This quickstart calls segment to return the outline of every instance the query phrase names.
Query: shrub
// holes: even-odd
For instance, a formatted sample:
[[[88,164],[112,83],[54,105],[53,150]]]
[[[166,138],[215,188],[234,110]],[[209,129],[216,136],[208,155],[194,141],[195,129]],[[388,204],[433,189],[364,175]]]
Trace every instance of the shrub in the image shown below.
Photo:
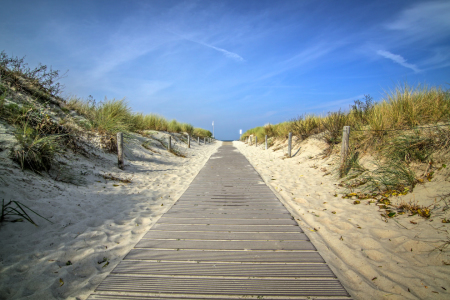
[[[30,169],[36,172],[45,171],[49,171],[54,160],[55,155],[62,152],[59,142],[60,135],[53,135],[43,136],[38,131],[31,127],[27,122],[17,127],[15,136],[19,144],[19,146],[13,149],[12,158],[21,165],[22,170],[26,169]]]
[[[321,123],[320,117],[313,115],[307,115],[305,116],[299,116],[291,121],[292,129],[293,134],[304,139],[310,136],[310,135],[318,133],[320,131]]]
[[[62,77],[59,70],[54,70],[50,67],[49,69],[46,65],[39,64],[37,68],[31,69],[29,68],[27,63],[24,62],[24,58],[14,57],[9,57],[3,50],[0,54],[0,75],[2,79],[19,90],[33,93],[33,94],[37,93],[45,97],[49,97],[46,95],[57,96],[61,93],[63,86],[57,81]]]
[[[346,124],[347,126],[348,116],[340,110],[337,112],[330,112],[326,117],[322,119],[322,125],[325,131],[325,135],[324,138],[327,143],[331,145],[338,144],[341,140],[341,131]]]
[[[200,128],[194,128],[193,135],[194,136],[202,138],[207,137],[212,137],[212,133],[208,130],[207,130]]]
[[[168,124],[167,129],[167,131],[175,133],[178,133],[182,131],[180,124],[175,120],[171,120]]]

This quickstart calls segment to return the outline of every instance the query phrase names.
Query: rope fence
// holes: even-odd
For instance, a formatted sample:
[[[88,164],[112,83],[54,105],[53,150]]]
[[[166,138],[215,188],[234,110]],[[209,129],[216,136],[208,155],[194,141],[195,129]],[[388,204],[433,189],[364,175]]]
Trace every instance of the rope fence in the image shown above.
[[[341,128],[338,132],[342,132],[342,140],[341,151],[340,155],[341,159],[340,162],[342,167],[345,164],[348,157],[350,146],[350,126],[344,126],[342,130]],[[446,123],[448,124],[444,124],[429,126],[416,126],[411,128],[401,129],[382,129],[378,130],[374,129],[365,130],[359,129],[352,129],[352,131],[361,132],[386,132],[413,131],[421,129],[430,129],[444,127],[449,127],[450,123]],[[287,157],[291,159],[292,139],[292,132],[289,132],[288,137],[288,146]],[[252,135],[246,137],[245,142],[247,144],[252,145]],[[269,149],[268,148],[267,141],[269,136],[265,135],[265,150]],[[257,139],[255,135],[255,147]]]

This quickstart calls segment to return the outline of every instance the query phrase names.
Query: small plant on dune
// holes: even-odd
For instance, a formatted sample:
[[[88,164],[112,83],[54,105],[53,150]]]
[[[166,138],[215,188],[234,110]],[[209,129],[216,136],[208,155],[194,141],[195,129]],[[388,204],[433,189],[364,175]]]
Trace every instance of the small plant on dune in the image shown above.
[[[424,134],[417,131],[415,134],[403,135],[395,137],[391,140],[383,150],[383,154],[386,156],[390,156],[400,161],[409,162],[416,160],[422,162],[426,162],[433,153],[435,140],[429,136],[425,136]]]
[[[59,106],[62,99],[58,97],[64,87],[58,82],[66,74],[60,75],[60,70],[55,70],[44,65],[40,64],[34,69],[29,68],[27,63],[24,60],[24,58],[14,57],[9,57],[3,50],[0,54],[0,76],[3,82],[10,87],[17,91],[25,93],[32,96],[37,101],[44,103],[51,103]]]
[[[186,133],[192,136],[194,132],[194,128],[193,125],[187,123],[183,123],[182,122],[181,127],[182,132]]]
[[[291,121],[291,125],[293,134],[302,138],[303,139],[305,139],[311,135],[314,134],[318,133],[320,131],[321,123],[320,118],[316,116],[312,115],[308,115],[304,116],[299,116]]]
[[[370,95],[365,95],[363,100],[355,100],[353,105],[351,105],[351,109],[349,115],[349,120],[350,118],[352,124],[363,126],[368,124],[368,118],[372,113],[374,108],[374,104],[373,99]]]
[[[265,135],[267,135],[269,137],[274,137],[275,135],[274,128],[272,124],[268,123],[264,125],[264,131]]]
[[[359,158],[360,160],[360,154],[358,151],[352,150],[348,155],[347,159],[344,162],[344,164],[340,165],[338,172],[339,173],[339,177],[341,178],[348,175],[354,178],[360,175],[366,171],[368,170],[360,164]]]
[[[411,170],[407,164],[401,161],[392,159],[390,160],[376,163],[377,168],[364,176],[364,179],[368,182],[367,186],[370,190],[374,191],[376,190],[381,191],[392,190],[401,191],[405,190],[405,187],[410,187],[411,192],[418,181],[417,181],[415,172]]]
[[[400,205],[397,206],[397,209],[401,211],[408,211],[413,215],[418,215],[425,218],[429,218],[431,215],[431,211],[429,205],[428,207],[419,205],[416,203],[411,202],[407,203],[403,201]]]
[[[193,136],[203,138],[208,137],[212,137],[212,133],[208,130],[207,130],[200,128],[194,128],[193,135]]]
[[[39,131],[32,127],[27,123],[18,126],[16,132],[15,136],[19,144],[12,152],[12,158],[21,165],[21,169],[30,169],[38,173],[41,171],[49,171],[56,155],[62,152],[62,149],[59,142],[61,135],[42,135]]]
[[[175,120],[171,120],[168,124],[167,131],[170,132],[174,133],[178,133],[182,131],[182,129],[179,123]]]
[[[325,131],[324,140],[331,146],[338,144],[341,140],[341,134],[343,126],[347,125],[348,116],[340,110],[337,112],[330,112],[322,121],[322,125]]]
[[[7,216],[18,216],[22,218],[20,219],[16,219],[11,221],[14,222],[20,222],[24,220],[25,220],[34,225],[37,226],[37,225],[26,212],[25,209],[27,209],[38,216],[48,221],[53,224],[53,222],[42,216],[25,205],[21,203],[18,201],[14,201],[10,200],[9,202],[5,204],[5,200],[3,198],[2,200],[2,205],[0,218],[0,222],[1,222],[5,221]],[[12,206],[15,205],[15,207]]]
[[[110,133],[125,132],[129,130],[131,126],[130,120],[132,116],[130,108],[125,101],[125,99],[119,100],[111,99],[99,104],[94,111],[93,116],[92,122],[95,129],[101,132]]]

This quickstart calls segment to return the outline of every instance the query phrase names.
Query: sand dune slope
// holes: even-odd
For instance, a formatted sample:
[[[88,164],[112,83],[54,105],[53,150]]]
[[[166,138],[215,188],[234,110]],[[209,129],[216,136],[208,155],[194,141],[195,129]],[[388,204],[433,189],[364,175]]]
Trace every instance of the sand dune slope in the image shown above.
[[[264,180],[291,211],[329,265],[337,275],[343,284],[355,299],[450,299],[450,245],[441,251],[437,249],[449,241],[449,224],[441,223],[443,217],[449,218],[450,209],[446,210],[446,203],[441,201],[435,205],[430,219],[405,214],[387,222],[381,217],[378,206],[366,200],[357,205],[353,204],[354,200],[341,198],[344,190],[336,185],[338,181],[327,173],[336,168],[336,158],[321,159],[319,155],[326,146],[324,142],[311,138],[294,147],[293,153],[301,146],[299,153],[293,158],[283,159],[286,148],[275,151],[265,150],[261,147],[248,146],[242,142],[234,142],[235,146],[242,152],[261,175]],[[441,182],[436,185],[417,187],[414,192],[402,197],[406,202],[415,199],[428,203],[432,202],[445,192],[450,193],[450,186],[448,182]]]
[[[139,240],[152,225],[182,194],[199,171],[221,143],[202,145],[192,144],[192,148],[188,149],[179,136],[173,135],[172,139],[178,148],[187,154],[187,158],[178,157],[168,152],[157,141],[133,134],[126,138],[126,163],[124,172],[117,168],[117,156],[99,151],[94,151],[88,158],[78,155],[67,155],[62,161],[66,170],[60,174],[51,174],[56,181],[52,179],[46,174],[40,176],[28,171],[23,172],[2,153],[0,173],[1,178],[0,199],[20,201],[52,222],[52,224],[30,213],[38,228],[27,222],[3,222],[0,228],[0,299],[85,299]],[[159,139],[167,139],[168,133],[155,133]],[[130,184],[108,178],[131,179]],[[140,145],[144,142],[149,142],[151,150],[146,149]]]

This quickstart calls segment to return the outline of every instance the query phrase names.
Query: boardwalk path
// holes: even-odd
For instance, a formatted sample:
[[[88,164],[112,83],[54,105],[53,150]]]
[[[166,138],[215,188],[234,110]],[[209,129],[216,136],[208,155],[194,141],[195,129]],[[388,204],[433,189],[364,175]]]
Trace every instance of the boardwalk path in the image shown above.
[[[326,264],[302,230],[243,155],[230,145],[223,145],[209,160],[187,190],[169,211],[163,215],[136,246],[99,286],[89,299],[227,299],[243,297],[257,299],[304,299],[309,296],[319,299],[349,299],[349,295]]]

